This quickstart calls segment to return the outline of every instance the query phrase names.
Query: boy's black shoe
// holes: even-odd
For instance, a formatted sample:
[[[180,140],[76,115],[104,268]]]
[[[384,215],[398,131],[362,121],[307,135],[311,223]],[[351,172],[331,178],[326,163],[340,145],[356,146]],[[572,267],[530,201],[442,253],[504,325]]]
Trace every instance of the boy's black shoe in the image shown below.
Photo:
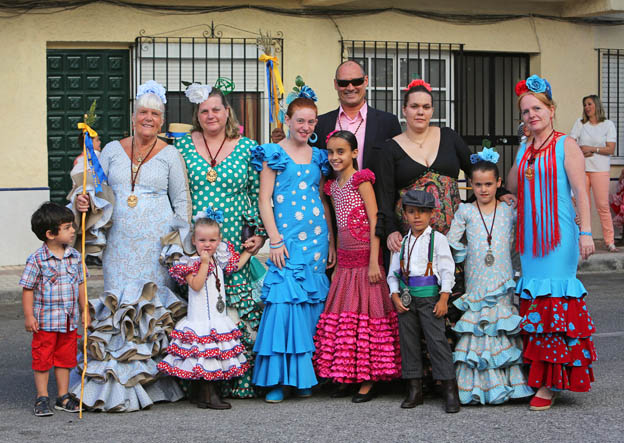
[[[55,410],[61,410],[66,412],[75,413],[79,412],[80,403],[78,399],[69,393],[67,393],[61,397],[57,397],[55,405]]]
[[[457,382],[456,378],[451,380],[442,380],[441,383],[442,387],[443,395],[445,399],[446,405],[445,409],[447,413],[454,413],[459,412],[460,408],[460,403],[459,399]]]
[[[408,379],[408,395],[402,403],[400,408],[413,408],[423,404],[422,379]]]
[[[54,415],[53,411],[49,408],[49,398],[45,396],[37,397],[34,407],[34,415],[40,417],[50,416]]]

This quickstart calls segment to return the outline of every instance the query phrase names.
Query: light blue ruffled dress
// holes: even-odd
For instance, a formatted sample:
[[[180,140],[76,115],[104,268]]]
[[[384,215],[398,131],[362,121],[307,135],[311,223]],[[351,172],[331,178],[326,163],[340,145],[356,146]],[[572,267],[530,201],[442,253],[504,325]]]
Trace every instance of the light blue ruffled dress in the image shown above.
[[[461,403],[500,404],[510,399],[530,396],[534,393],[528,386],[521,368],[522,358],[522,341],[519,335],[521,318],[513,302],[515,285],[510,253],[513,239],[515,212],[508,204],[498,203],[492,236],[492,252],[495,258],[493,266],[487,267],[484,261],[488,248],[487,233],[477,207],[472,204],[460,204],[447,237],[457,262],[465,262],[465,273],[466,293],[453,303],[465,313],[453,328],[459,335],[459,340],[453,353]],[[493,212],[483,216],[489,230],[492,225]],[[467,239],[467,247],[461,241],[465,232]]]
[[[138,198],[138,204],[132,208],[128,206],[127,199],[131,192],[130,173],[131,161],[118,141],[106,145],[99,158],[115,198],[114,204],[95,195],[91,186],[87,187],[91,199],[103,216],[92,228],[92,237],[100,242],[107,241],[103,256],[104,292],[98,296],[90,295],[92,322],[87,349],[88,359],[83,402],[89,408],[102,411],[133,411],[145,408],[158,401],[175,401],[183,398],[183,393],[174,378],[161,375],[156,366],[164,356],[175,321],[186,312],[186,304],[171,291],[175,284],[159,260],[162,250],[161,237],[175,230],[187,232],[191,209],[185,167],[181,156],[173,146],[166,146],[140,168],[134,193]],[[81,386],[80,377],[84,358],[79,354],[77,370],[71,373],[71,392],[80,397]]]
[[[322,173],[326,174],[330,171],[326,152],[313,147],[312,161],[307,164],[297,164],[278,144],[265,144],[252,149],[252,163],[259,172],[263,167],[263,162],[267,162],[267,166],[276,172],[273,200],[275,221],[289,253],[285,266],[281,270],[269,260],[261,297],[265,305],[254,349],[257,355],[252,381],[255,385],[262,386],[291,385],[299,389],[307,389],[317,384],[312,361],[315,348],[313,338],[329,289],[329,281],[325,273],[329,241],[329,235],[319,188]]]

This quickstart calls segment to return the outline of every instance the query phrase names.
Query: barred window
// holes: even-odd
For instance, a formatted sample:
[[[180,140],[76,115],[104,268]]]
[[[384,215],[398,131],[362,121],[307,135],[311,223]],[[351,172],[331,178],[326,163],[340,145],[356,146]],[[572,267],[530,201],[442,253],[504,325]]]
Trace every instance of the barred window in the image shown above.
[[[219,77],[226,77],[234,82],[235,90],[227,97],[242,127],[244,135],[258,141],[264,140],[269,135],[268,108],[268,98],[265,92],[265,67],[257,58],[263,53],[258,47],[255,39],[238,38],[148,37],[138,37],[133,52],[135,91],[139,84],[152,79],[164,85],[167,90],[166,124],[177,122],[190,124],[192,120],[193,106],[186,98],[184,94],[186,87],[183,82],[197,82],[213,86]],[[282,39],[275,39],[281,53]]]
[[[406,86],[415,78],[420,78],[432,85],[434,112],[431,123],[442,127],[454,125],[453,52],[461,51],[462,45],[441,43],[421,43],[342,40],[343,59],[353,59],[363,65],[369,76],[369,83],[367,91],[367,100],[371,106],[397,115],[404,129],[405,121],[402,115],[402,105]]]
[[[599,95],[603,104],[607,119],[611,120],[615,125],[617,133],[617,142],[615,151],[613,155],[620,164],[624,163],[624,49],[599,49],[598,65],[599,75]]]

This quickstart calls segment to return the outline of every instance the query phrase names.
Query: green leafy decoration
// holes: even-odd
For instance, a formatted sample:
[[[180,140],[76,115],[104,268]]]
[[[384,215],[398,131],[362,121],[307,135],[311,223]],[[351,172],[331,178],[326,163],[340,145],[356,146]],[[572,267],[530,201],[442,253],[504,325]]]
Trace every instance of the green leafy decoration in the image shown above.
[[[93,101],[87,113],[84,118],[84,123],[91,127],[95,124],[97,117],[95,113],[96,108],[97,100],[93,100]]]

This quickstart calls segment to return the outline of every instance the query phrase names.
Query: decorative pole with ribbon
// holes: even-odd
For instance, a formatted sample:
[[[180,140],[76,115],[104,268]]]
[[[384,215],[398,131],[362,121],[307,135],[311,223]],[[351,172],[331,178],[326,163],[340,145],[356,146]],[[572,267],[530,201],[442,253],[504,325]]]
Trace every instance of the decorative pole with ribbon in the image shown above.
[[[279,102],[280,96],[284,96],[285,92],[279,68],[278,58],[273,55],[273,40],[268,32],[264,35],[261,30],[258,40],[258,44],[264,52],[258,59],[266,65],[266,86],[269,99],[269,119],[270,123],[276,123],[281,129],[282,123],[278,116],[280,107]]]
[[[95,122],[95,111],[96,101],[94,101],[91,106],[88,114],[84,114],[84,123],[78,123],[78,129],[81,129],[83,134],[83,172],[82,195],[86,195],[87,179],[88,170],[92,170],[94,187],[97,193],[102,190],[101,183],[107,179],[96,155],[93,145],[93,139],[98,136],[97,132],[89,126]],[[81,390],[79,406],[79,418],[82,418],[84,389],[84,383],[87,367],[87,313],[89,308],[86,263],[86,248],[85,244],[86,230],[86,218],[87,212],[81,213],[81,263],[85,286],[85,304],[83,310],[83,369],[81,379]]]

